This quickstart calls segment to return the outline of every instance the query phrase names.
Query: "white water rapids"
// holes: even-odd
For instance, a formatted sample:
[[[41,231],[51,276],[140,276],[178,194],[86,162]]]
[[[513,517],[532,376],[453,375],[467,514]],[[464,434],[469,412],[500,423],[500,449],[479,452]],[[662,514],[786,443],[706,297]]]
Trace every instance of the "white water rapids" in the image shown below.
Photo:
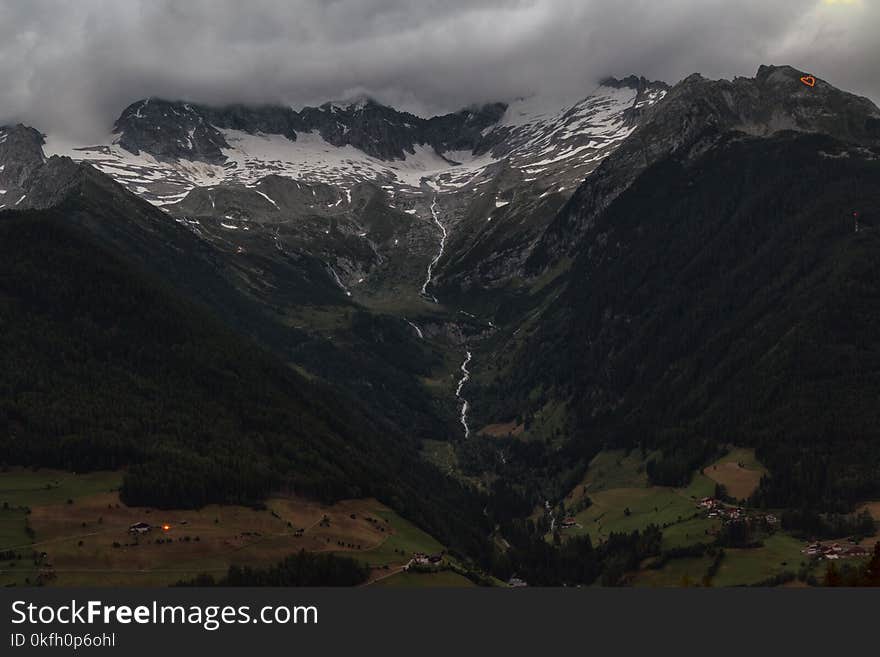
[[[430,208],[433,220],[441,232],[441,237],[438,252],[429,264],[427,270],[426,278],[421,289],[421,295],[431,299],[435,304],[439,303],[436,297],[428,292],[428,286],[432,284],[433,278],[433,270],[444,254],[448,233],[441,221],[437,209],[437,195],[435,192]],[[470,431],[467,419],[467,414],[469,407],[469,402],[460,395],[470,376],[468,366],[473,358],[471,352],[467,350],[465,359],[460,368],[462,375],[458,383],[456,391],[456,397],[461,403],[460,421],[464,429],[464,437],[469,439]],[[421,339],[423,336],[421,331],[414,323],[407,321],[416,331]],[[469,313],[464,313],[472,317]]]
[[[439,250],[437,254],[429,264],[427,270],[427,276],[421,290],[421,294],[432,299],[434,303],[438,303],[437,298],[433,295],[428,293],[428,286],[432,283],[433,275],[433,269],[442,257],[444,253],[447,236],[447,231],[439,219],[436,207],[437,201],[437,197],[435,193],[430,207],[434,223],[438,226],[441,232],[441,237]]]
[[[462,389],[468,381],[471,376],[467,366],[471,363],[472,356],[471,352],[467,350],[465,360],[461,366],[462,377],[459,381],[456,392],[456,396],[462,403],[460,420],[464,429],[465,439],[469,438],[470,431],[467,419],[467,413],[469,405],[468,401],[461,396]]]

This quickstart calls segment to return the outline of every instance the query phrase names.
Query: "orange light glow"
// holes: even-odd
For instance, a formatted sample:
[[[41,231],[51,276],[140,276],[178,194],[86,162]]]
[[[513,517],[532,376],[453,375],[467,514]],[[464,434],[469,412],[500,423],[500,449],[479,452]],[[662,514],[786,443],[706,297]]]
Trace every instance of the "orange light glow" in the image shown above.
[[[815,76],[810,75],[800,77],[800,81],[807,86],[811,87],[815,86],[816,82]]]
[[[162,530],[165,531],[169,531],[171,528],[172,527],[168,524],[163,524],[162,526]]]

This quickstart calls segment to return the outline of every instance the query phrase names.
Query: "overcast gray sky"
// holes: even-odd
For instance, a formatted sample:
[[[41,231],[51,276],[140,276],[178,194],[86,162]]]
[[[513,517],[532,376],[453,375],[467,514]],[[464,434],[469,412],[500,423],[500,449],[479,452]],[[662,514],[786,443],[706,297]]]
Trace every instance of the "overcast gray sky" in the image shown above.
[[[586,93],[600,76],[636,73],[673,83],[695,71],[710,77],[753,76],[760,63],[789,64],[810,71],[840,87],[880,100],[880,2],[873,0],[122,0],[0,0],[0,123],[19,119],[45,131],[85,140],[106,134],[120,110],[147,95],[207,102],[280,102],[300,106],[367,92],[382,101],[423,114],[447,111],[472,103],[580,87]]]

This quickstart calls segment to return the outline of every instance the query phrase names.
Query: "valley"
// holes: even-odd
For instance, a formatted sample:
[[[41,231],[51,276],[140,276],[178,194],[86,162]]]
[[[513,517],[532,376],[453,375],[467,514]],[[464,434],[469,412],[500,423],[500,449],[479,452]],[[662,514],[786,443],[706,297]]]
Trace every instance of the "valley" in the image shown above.
[[[855,582],[876,542],[880,359],[876,337],[880,159],[880,109],[820,79],[807,90],[791,66],[762,66],[754,77],[712,81],[695,74],[672,86],[641,77],[609,78],[561,98],[527,97],[425,118],[364,98],[312,107],[213,105],[146,97],[123,109],[106,140],[85,146],[20,125],[0,130],[0,186],[14,205],[0,207],[0,439],[6,471],[0,473],[5,583],[87,584],[99,576],[114,584],[168,585],[206,575],[221,579],[232,566],[268,569],[302,550],[350,559],[367,568],[366,583],[391,586],[489,584],[649,586],[822,584],[838,555]],[[847,542],[852,553],[810,547],[812,542]],[[149,535],[127,533],[138,521],[150,524]]]
[[[354,559],[370,568],[366,585],[397,586],[473,586],[475,581],[493,583],[449,554],[443,545],[375,499],[347,500],[327,505],[296,496],[272,496],[259,506],[209,505],[197,510],[128,506],[120,501],[121,472],[74,473],[61,471],[13,469],[0,473],[0,556],[0,581],[3,585],[102,586],[164,586],[206,575],[223,576],[231,566],[267,567],[296,552],[329,553]],[[654,524],[663,530],[663,552],[627,575],[634,586],[743,586],[780,577],[792,582],[822,575],[822,562],[804,555],[807,543],[777,528],[756,546],[723,548],[722,564],[708,580],[705,574],[712,564],[716,549],[709,547],[722,530],[721,520],[709,518],[695,503],[712,495],[712,482],[697,476],[687,489],[672,489],[647,485],[643,462],[636,454],[601,452],[591,463],[584,479],[554,512],[559,515],[561,528],[551,527],[548,542],[557,531],[564,540],[588,534],[594,542],[606,541],[612,532],[644,531]],[[430,567],[412,567],[419,555],[441,555]],[[863,541],[865,556],[873,549],[876,538]],[[140,523],[149,528],[139,533],[129,529]],[[739,453],[733,449],[721,463]]]

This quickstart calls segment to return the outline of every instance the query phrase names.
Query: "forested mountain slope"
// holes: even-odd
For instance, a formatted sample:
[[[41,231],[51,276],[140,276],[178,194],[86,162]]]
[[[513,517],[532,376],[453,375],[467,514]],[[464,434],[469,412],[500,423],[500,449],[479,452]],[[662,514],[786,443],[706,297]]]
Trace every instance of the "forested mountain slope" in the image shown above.
[[[697,157],[677,152],[653,164],[585,228],[565,290],[541,317],[511,367],[528,376],[504,378],[486,393],[513,412],[519,407],[535,407],[554,397],[571,403],[571,434],[589,451],[605,444],[664,448],[664,458],[652,465],[651,475],[658,483],[681,484],[721,442],[754,445],[772,473],[757,494],[767,505],[841,507],[880,494],[880,342],[876,329],[880,314],[880,152],[823,135],[784,131],[766,139],[735,131],[713,137],[716,145]],[[543,391],[535,403],[535,386]]]
[[[75,197],[53,209],[3,213],[0,217],[0,448],[5,463],[74,469],[127,468],[122,494],[125,502],[171,508],[194,507],[213,502],[257,502],[271,491],[287,489],[327,500],[376,495],[429,529],[459,545],[478,542],[480,520],[467,493],[419,459],[417,438],[402,434],[391,422],[324,384],[307,381],[254,342],[233,332],[204,306],[197,305],[138,264],[109,250],[82,222]]]

